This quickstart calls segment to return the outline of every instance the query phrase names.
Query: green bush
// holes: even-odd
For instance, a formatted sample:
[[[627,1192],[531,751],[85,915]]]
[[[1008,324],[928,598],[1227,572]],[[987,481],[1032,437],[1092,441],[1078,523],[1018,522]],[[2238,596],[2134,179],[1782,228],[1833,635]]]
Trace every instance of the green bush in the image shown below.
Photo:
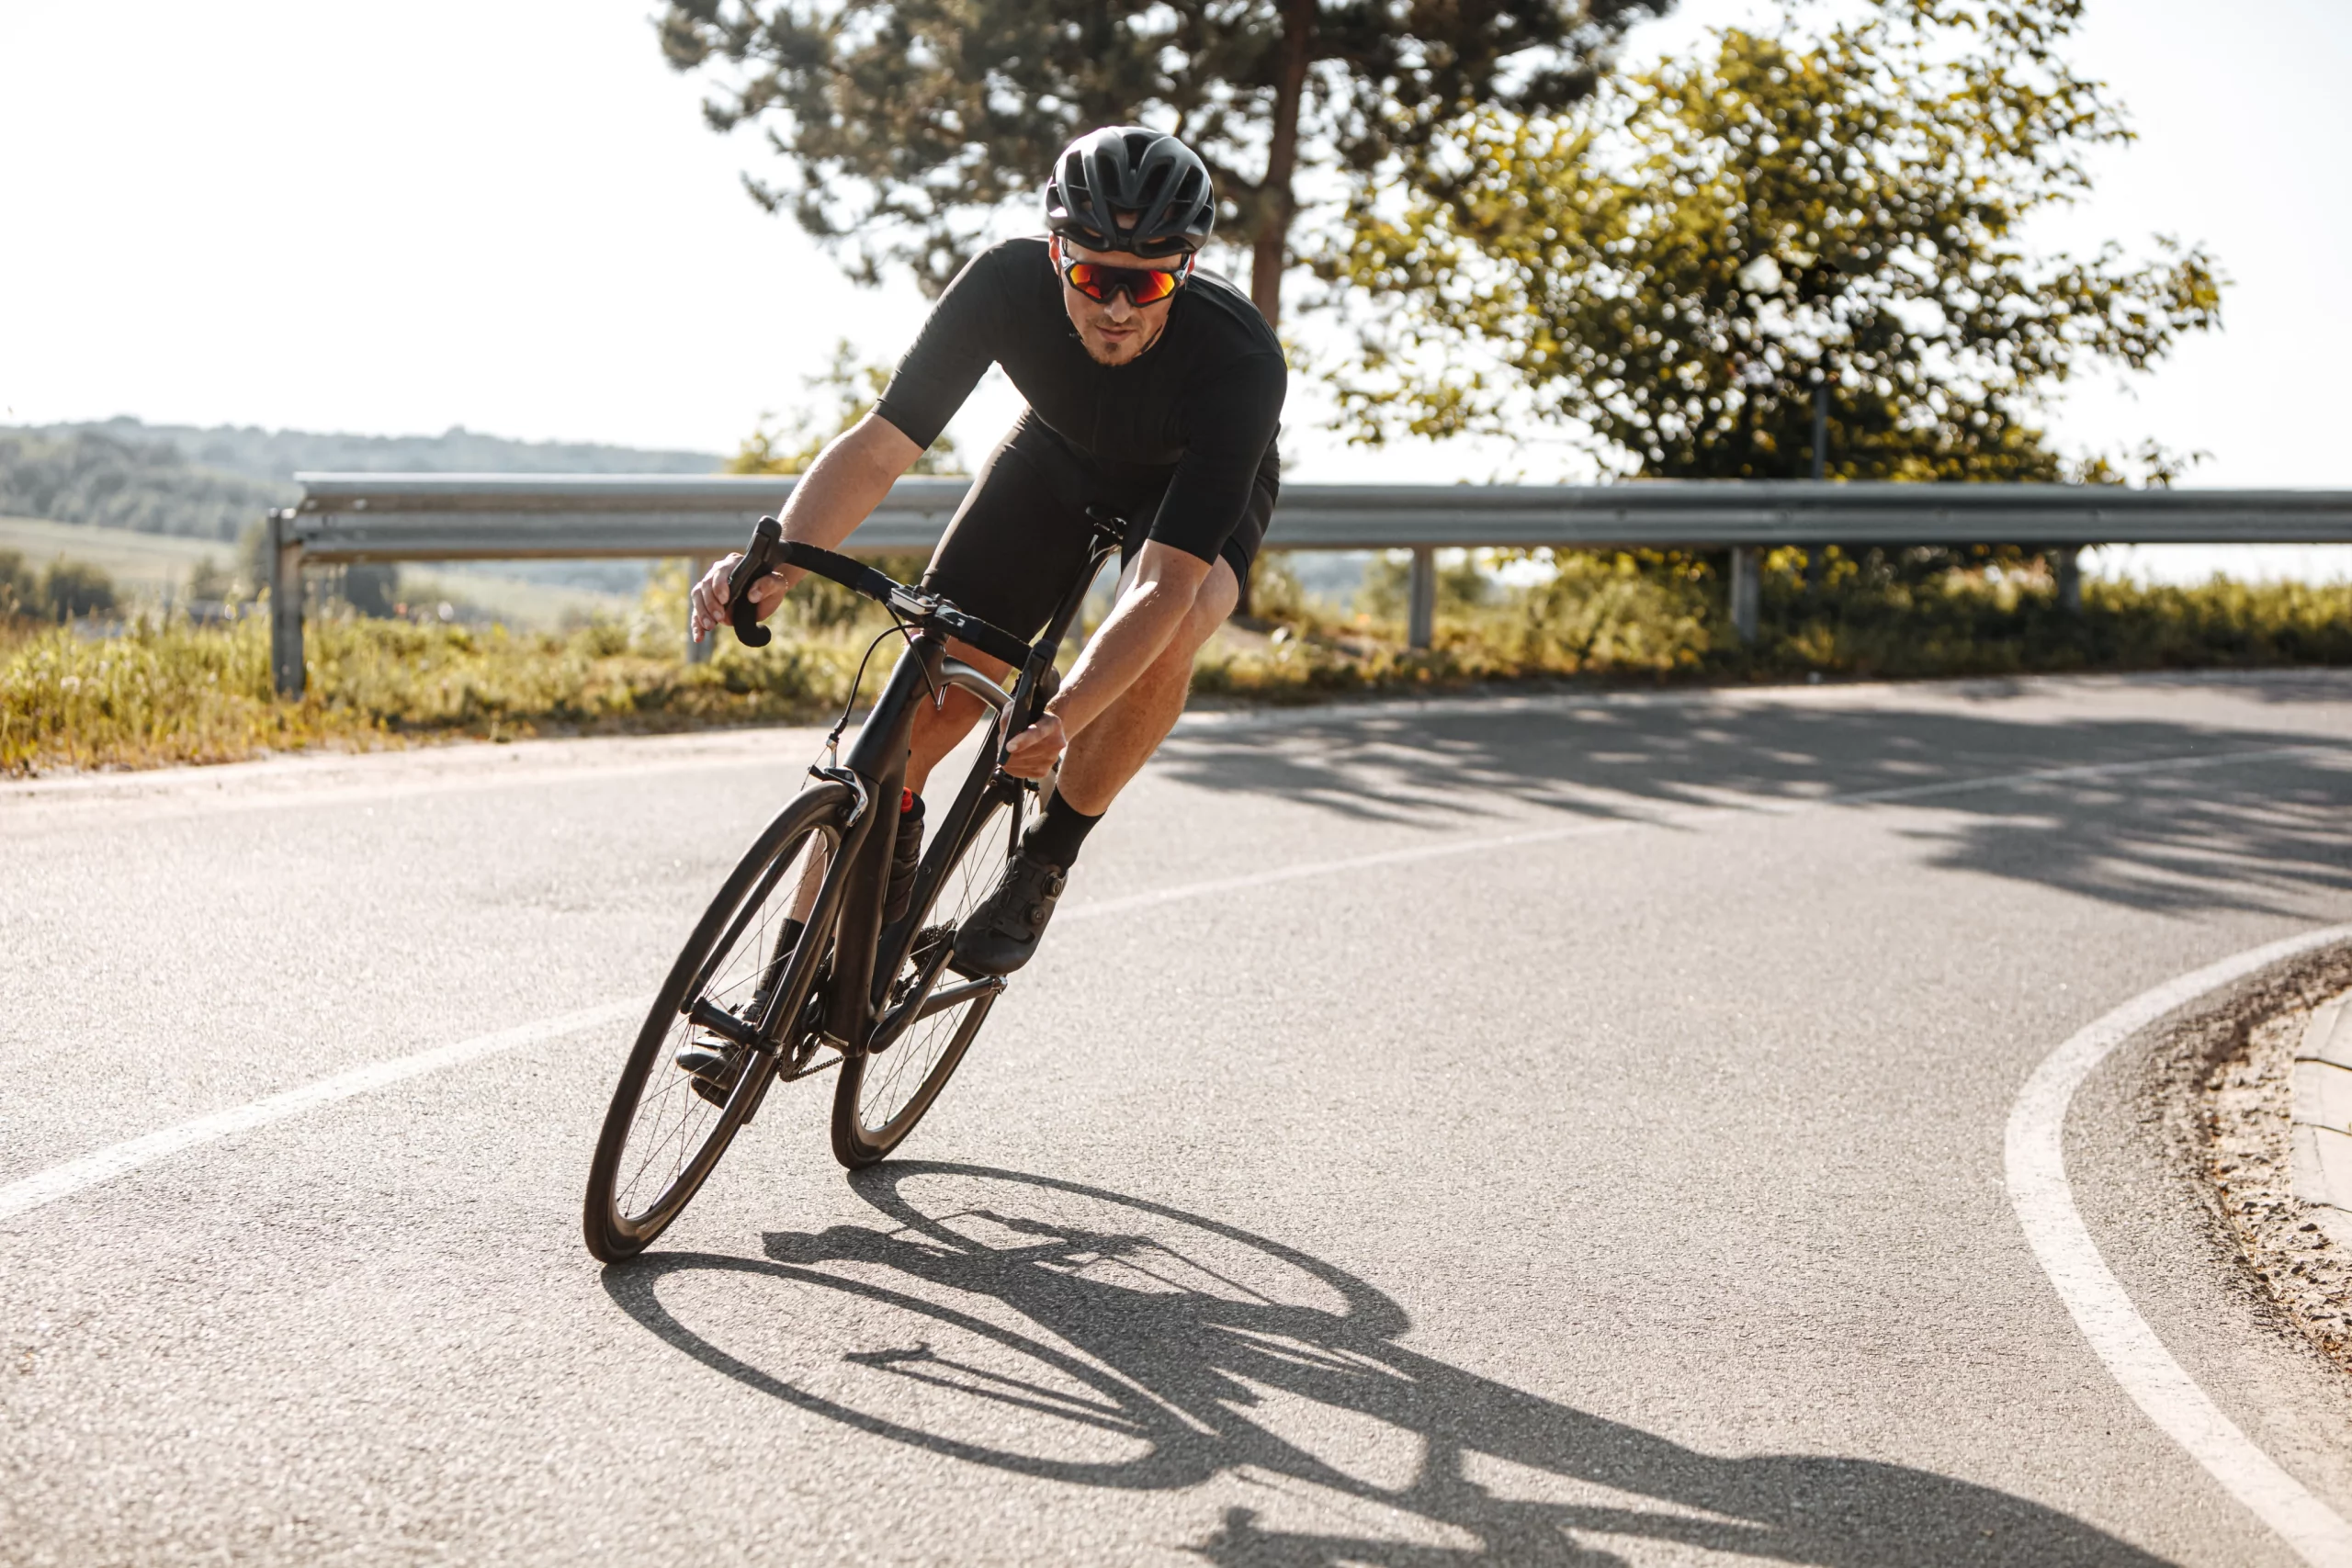
[[[104,570],[89,563],[62,558],[53,560],[45,570],[37,573],[26,565],[20,551],[0,551],[0,623],[14,619],[60,622],[115,610],[119,601],[111,576]]]
[[[1664,679],[1917,678],[2049,671],[2352,663],[2352,586],[2215,581],[2189,588],[2086,581],[2080,614],[2060,608],[2046,564],[2018,552],[1917,550],[1832,555],[1820,581],[1807,583],[1801,551],[1781,550],[1766,558],[1758,639],[1742,646],[1728,625],[1724,558],[1719,553],[1544,551],[1553,575],[1534,586],[1505,590],[1465,566],[1441,570],[1432,649],[1402,650],[1405,566],[1375,561],[1351,622],[1306,604],[1266,617],[1282,622],[1282,640],[1262,646],[1222,641],[1203,657],[1195,689],[1239,695],[1421,688],[1481,680],[1577,677]]]
[[[0,550],[0,625],[17,619],[31,618],[40,615],[43,598],[38,577],[26,567],[20,551]]]
[[[119,602],[111,577],[100,568],[82,562],[61,558],[52,561],[43,574],[41,586],[46,613],[52,618],[62,621],[92,615],[114,609]]]

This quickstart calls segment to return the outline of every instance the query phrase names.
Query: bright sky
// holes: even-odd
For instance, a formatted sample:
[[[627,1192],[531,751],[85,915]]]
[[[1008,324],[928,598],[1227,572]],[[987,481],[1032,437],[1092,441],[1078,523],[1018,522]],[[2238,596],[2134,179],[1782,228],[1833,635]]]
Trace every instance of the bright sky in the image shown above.
[[[85,6],[0,5],[0,208],[12,217],[0,258],[0,423],[130,415],[154,421],[427,434],[456,424],[502,434],[727,450],[765,411],[789,406],[837,336],[889,357],[910,338],[923,304],[909,284],[854,289],[787,220],[767,218],[742,194],[737,174],[763,158],[755,137],[712,135],[699,119],[699,84],[669,72],[653,38],[649,0],[411,0],[399,6],[321,6],[313,0],[116,0],[97,21]],[[2338,0],[2256,0],[2221,15],[2200,0],[2093,0],[2075,59],[2112,84],[2143,135],[2135,148],[2103,160],[2096,201],[2050,226],[2051,243],[2143,244],[2156,231],[2211,243],[2233,278],[2222,333],[2128,389],[2105,377],[2071,396],[2058,428],[2070,447],[2121,446],[2146,435],[2214,454],[2196,483],[2352,486],[2352,444],[2340,435],[2342,365],[2352,358],[2352,231],[2342,160],[2352,141],[2352,7]],[[1367,457],[1313,429],[1319,397],[1295,391],[1285,450],[1299,479],[1488,478],[1504,454],[1418,446]],[[1661,52],[1754,7],[1746,0],[1686,0],[1679,14],[1635,35],[1635,52]],[[984,389],[956,428],[968,451],[983,450],[1015,406],[1002,389]],[[1549,458],[1521,465],[1530,479],[1556,477]]]

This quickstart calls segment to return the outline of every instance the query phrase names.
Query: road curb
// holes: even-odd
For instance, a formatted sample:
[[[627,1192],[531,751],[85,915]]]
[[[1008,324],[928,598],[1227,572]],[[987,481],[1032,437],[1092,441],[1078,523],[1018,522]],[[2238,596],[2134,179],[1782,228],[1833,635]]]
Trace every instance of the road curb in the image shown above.
[[[2183,1011],[2190,1018],[2167,1031],[2170,1038],[2192,1037],[2274,993],[2298,965],[2352,944],[2352,924],[2312,930],[2238,953],[2143,992],[2081,1028],[2036,1066],[2013,1103],[2004,1139],[2005,1184],[2029,1246],[2091,1349],[2134,1404],[2215,1480],[2314,1568],[2352,1563],[2352,1521],[2348,1521],[2265,1451],[2213,1400],[2166,1348],[2105,1261],[2076,1205],[2065,1164],[2065,1124],[2076,1090],[2110,1055],[2149,1029]]]
[[[2290,1130],[2293,1191],[2335,1245],[2352,1248],[2352,993],[2346,993],[2313,1010],[2303,1024],[2290,1066]]]

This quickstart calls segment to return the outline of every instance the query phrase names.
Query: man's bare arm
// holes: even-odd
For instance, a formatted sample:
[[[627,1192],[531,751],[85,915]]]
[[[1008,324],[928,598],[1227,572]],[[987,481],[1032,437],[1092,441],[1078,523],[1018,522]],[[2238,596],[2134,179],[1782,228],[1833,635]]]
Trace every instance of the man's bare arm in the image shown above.
[[[1008,750],[1007,769],[1017,776],[1043,776],[1067,743],[1102,716],[1164,652],[1195,604],[1213,564],[1164,543],[1151,541],[1138,553],[1135,575],[1097,630],[1039,722],[1015,738]]]
[[[893,482],[911,467],[923,450],[889,423],[870,413],[828,445],[795,486],[780,519],[784,538],[834,548],[845,539],[887,496]],[[715,564],[693,591],[690,615],[694,637],[726,624],[727,579],[741,554],[731,554]],[[750,593],[760,619],[767,618],[804,572],[787,567],[752,585]]]

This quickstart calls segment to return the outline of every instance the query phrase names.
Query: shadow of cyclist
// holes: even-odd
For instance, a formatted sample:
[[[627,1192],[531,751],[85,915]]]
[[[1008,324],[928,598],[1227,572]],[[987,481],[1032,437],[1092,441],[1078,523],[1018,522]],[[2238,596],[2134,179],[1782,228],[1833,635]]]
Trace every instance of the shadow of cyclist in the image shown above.
[[[1220,1568],[1606,1563],[1623,1561],[1577,1536],[1633,1537],[1775,1561],[1817,1564],[2147,1563],[2158,1561],[2087,1525],[2019,1497],[1903,1466],[1810,1456],[1717,1457],[1514,1389],[1401,1346],[1405,1312],[1369,1284],[1300,1251],[1198,1215],[1068,1181],[968,1166],[913,1162],[879,1167],[851,1180],[890,1224],[769,1235],[766,1259],[661,1254],[605,1272],[607,1292],[639,1323],[706,1365],[787,1403],[930,1451],[1069,1484],[1155,1490],[1186,1487],[1234,1472],[1295,1493],[1317,1488],[1408,1517],[1413,1529],[1330,1535],[1269,1527],[1255,1510],[1235,1507],[1193,1551]],[[731,1273],[792,1280],[891,1309],[882,1319],[915,1340],[845,1350],[823,1376],[782,1377],[690,1329],[662,1299],[674,1282]],[[1410,1462],[1375,1476],[1317,1439],[1333,1420],[1406,1439]],[[1117,1457],[1035,1454],[1003,1440],[1005,1421],[1038,1421],[1117,1441]],[[908,1411],[965,1410],[954,1423],[909,1418]],[[910,1187],[940,1188],[939,1200],[917,1204]]]

